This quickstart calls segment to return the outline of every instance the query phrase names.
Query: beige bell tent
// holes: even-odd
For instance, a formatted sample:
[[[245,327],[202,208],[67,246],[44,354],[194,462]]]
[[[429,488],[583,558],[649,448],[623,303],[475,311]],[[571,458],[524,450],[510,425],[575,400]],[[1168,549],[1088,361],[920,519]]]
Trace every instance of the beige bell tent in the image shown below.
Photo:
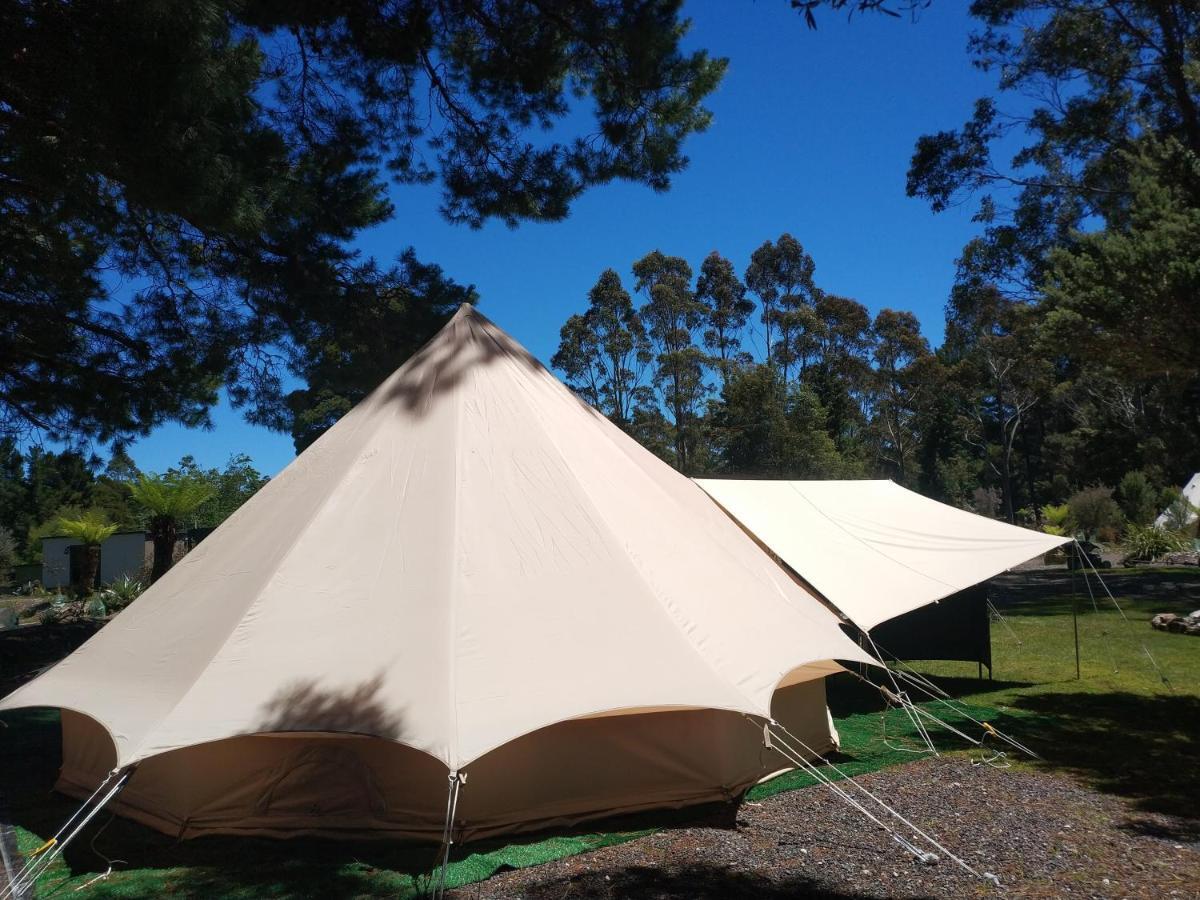
[[[84,797],[112,770],[137,766],[115,803],[118,812],[180,837],[217,833],[438,837],[443,832],[450,774],[466,775],[454,820],[467,837],[512,832],[643,809],[731,799],[785,762],[763,745],[762,720],[773,714],[818,753],[833,744],[821,678],[839,668],[832,660],[871,661],[839,628],[838,618],[776,564],[692,482],[672,470],[575,397],[516,342],[467,306],[439,335],[81,649],[1,702],[0,710],[43,705],[63,709],[62,790]]]
[[[768,480],[704,480],[697,480],[704,490],[751,534],[864,632],[955,596],[959,605],[973,603],[970,609],[945,610],[949,618],[926,614],[916,625],[923,634],[923,645],[946,643],[945,653],[977,652],[968,638],[977,635],[977,612],[983,615],[983,636],[986,643],[987,608],[971,590],[983,581],[1072,540],[999,522],[943,504],[885,480],[776,481]],[[898,654],[900,658],[979,658],[975,657]],[[899,649],[881,639],[881,649]]]

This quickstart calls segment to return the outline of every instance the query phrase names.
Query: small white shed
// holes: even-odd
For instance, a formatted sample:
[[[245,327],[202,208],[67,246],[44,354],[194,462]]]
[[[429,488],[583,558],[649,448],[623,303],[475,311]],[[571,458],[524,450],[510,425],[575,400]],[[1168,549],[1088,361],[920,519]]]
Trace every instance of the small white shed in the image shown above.
[[[137,577],[147,566],[152,547],[144,531],[117,532],[101,544],[99,579],[102,584],[107,584],[126,575]],[[48,588],[67,587],[71,581],[71,546],[81,546],[79,541],[66,537],[49,537],[42,540],[42,585]]]

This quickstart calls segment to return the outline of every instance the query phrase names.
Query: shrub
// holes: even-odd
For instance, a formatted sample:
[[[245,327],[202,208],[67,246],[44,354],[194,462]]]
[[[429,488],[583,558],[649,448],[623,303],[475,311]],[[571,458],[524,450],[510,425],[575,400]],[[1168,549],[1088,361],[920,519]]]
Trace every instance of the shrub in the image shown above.
[[[1088,539],[1094,539],[1100,529],[1107,527],[1116,528],[1120,526],[1122,519],[1121,509],[1113,499],[1113,489],[1103,486],[1095,486],[1079,491],[1068,500],[1070,518],[1074,525]]]
[[[17,547],[15,539],[10,531],[6,528],[0,526],[0,583],[6,583],[17,560]]]
[[[1126,519],[1134,525],[1146,525],[1153,521],[1158,511],[1158,493],[1152,486],[1145,473],[1138,471],[1130,471],[1123,476],[1116,491],[1116,499]]]
[[[101,595],[105,603],[110,610],[120,610],[132,603],[145,589],[145,581],[129,575],[125,575],[113,581]]]
[[[1058,536],[1066,536],[1070,534],[1070,508],[1066,503],[1058,505],[1046,505],[1041,508],[1042,529],[1045,533]]]
[[[1165,507],[1164,513],[1165,519],[1165,528],[1171,531],[1182,532],[1187,530],[1197,515],[1198,510],[1180,491],[1172,489],[1164,493]]]
[[[1123,546],[1126,561],[1137,560],[1154,560],[1168,553],[1183,551],[1189,548],[1189,542],[1180,534],[1155,525],[1142,526],[1130,525],[1127,529]]]

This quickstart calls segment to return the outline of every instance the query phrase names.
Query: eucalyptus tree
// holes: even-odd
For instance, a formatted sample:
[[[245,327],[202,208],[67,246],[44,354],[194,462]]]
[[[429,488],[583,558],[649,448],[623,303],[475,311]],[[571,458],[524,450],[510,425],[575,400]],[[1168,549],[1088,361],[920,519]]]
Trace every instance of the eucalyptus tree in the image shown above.
[[[766,362],[780,366],[785,384],[789,379],[789,370],[792,362],[801,361],[801,368],[812,347],[813,332],[817,326],[814,310],[820,292],[814,283],[815,263],[799,242],[787,232],[774,241],[767,241],[754,251],[745,274],[745,282],[762,304],[761,320],[765,328]],[[778,341],[773,341],[773,331],[778,331]]]
[[[912,312],[883,309],[875,317],[872,328],[874,332],[872,426],[875,433],[876,452],[883,465],[890,469],[901,484],[910,484],[915,476],[915,459],[919,444],[917,424],[921,394],[929,386],[921,379],[919,362],[932,354],[929,343],[921,333],[918,318]]]
[[[585,313],[570,316],[560,331],[560,343],[551,363],[565,374],[571,387],[587,401],[623,428],[628,429],[633,421],[635,409],[652,401],[646,381],[652,360],[651,345],[644,326],[616,270],[606,269],[589,292],[589,306]]]
[[[749,356],[742,349],[742,333],[755,304],[746,296],[747,288],[738,278],[732,262],[714,250],[703,260],[697,280],[695,293],[697,301],[703,305],[706,323],[703,339],[724,386],[728,382],[732,369]]]
[[[698,437],[696,422],[707,387],[704,380],[705,356],[695,342],[695,332],[704,325],[705,309],[696,298],[691,285],[692,269],[682,257],[667,256],[656,249],[633,264],[636,287],[647,299],[639,312],[657,352],[654,380],[672,420],[677,468],[685,472],[690,472],[692,452]]]

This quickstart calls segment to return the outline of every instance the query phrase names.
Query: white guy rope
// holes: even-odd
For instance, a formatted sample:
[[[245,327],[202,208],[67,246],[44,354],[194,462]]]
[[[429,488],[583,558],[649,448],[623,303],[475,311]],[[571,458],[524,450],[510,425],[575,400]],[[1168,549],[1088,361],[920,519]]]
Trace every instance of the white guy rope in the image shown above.
[[[823,757],[793,734],[784,726],[772,719],[770,725],[772,738],[788,747],[800,759],[803,755],[790,746],[779,735],[779,731],[798,744],[813,757],[820,759],[840,775],[843,781],[847,782],[889,814],[973,876],[999,882],[997,878],[986,873],[982,875],[928,833],[916,825],[825,757]]]
[[[1125,624],[1132,624],[1090,559],[1091,558],[1084,555],[1097,580],[1120,615]],[[1163,684],[1167,687],[1169,691],[1173,692],[1173,686],[1144,641],[1139,639],[1140,646]]]
[[[11,896],[16,896],[14,886],[19,884],[24,878],[28,871],[34,867],[42,853],[54,847],[62,836],[71,826],[74,822],[89,806],[116,774],[115,771],[109,773],[102,782],[50,839],[43,843],[41,847],[31,852],[19,871],[11,875],[9,883],[2,896],[5,900]]]
[[[814,777],[817,781],[892,837],[895,842],[921,862],[927,863],[936,861],[936,856],[921,849],[867,809],[832,779],[819,770],[812,762],[783,742],[771,729],[771,723],[766,723],[763,728],[764,745],[769,749],[773,749],[795,765]]]
[[[903,703],[904,695],[891,670],[883,659],[882,655],[874,640],[868,631],[864,629],[862,631],[874,652],[876,659],[880,660],[892,683],[896,695],[902,698],[903,707],[909,719],[917,733],[926,744],[930,753],[935,757],[939,755],[932,741],[919,716],[912,713],[910,709],[910,703]]]
[[[986,601],[988,609],[1005,628],[1014,640],[1018,646],[1023,646],[1023,643],[1017,635],[1007,620],[1007,618],[1002,615],[989,598]]]
[[[21,880],[11,883],[5,897],[19,897],[21,892],[31,889],[42,874],[47,870],[66,847],[125,785],[133,773],[133,768],[127,768],[117,781],[70,832],[59,839],[55,838],[50,850],[38,858],[34,866],[30,867]]]
[[[958,715],[971,721],[999,739],[1004,741],[1016,749],[1032,758],[1042,760],[1041,756],[1010,736],[988,723],[977,718],[968,711],[964,704],[952,697],[939,686],[888,652],[892,662],[900,668],[892,669],[889,663],[889,670],[936,702],[940,702]]]

